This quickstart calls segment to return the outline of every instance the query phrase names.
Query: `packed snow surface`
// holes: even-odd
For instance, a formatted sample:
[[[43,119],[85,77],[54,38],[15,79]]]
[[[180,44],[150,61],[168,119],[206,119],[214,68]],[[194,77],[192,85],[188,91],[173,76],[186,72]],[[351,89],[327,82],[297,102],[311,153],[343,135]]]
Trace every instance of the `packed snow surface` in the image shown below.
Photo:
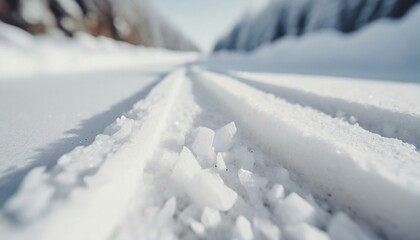
[[[32,38],[17,30],[8,28],[0,43],[1,50],[7,52],[9,59],[1,58],[0,79],[0,152],[0,237],[7,240],[142,239],[318,239],[322,240],[363,239],[417,239],[420,233],[420,154],[418,150],[420,135],[419,84],[414,83],[291,74],[252,72],[253,68],[236,71],[216,67],[210,62],[192,63],[199,57],[192,53],[179,53],[135,47],[106,40],[81,36],[74,42],[49,37]],[[235,56],[245,62],[259,62],[256,56]]]
[[[272,93],[291,102],[315,108],[331,116],[344,119],[351,123],[357,123],[366,129],[386,137],[397,138],[414,145],[420,148],[420,130],[419,126],[420,118],[420,105],[413,105],[413,103],[420,102],[420,87],[418,84],[389,82],[381,82],[370,80],[362,80],[320,76],[312,76],[285,74],[263,74],[244,72],[232,72],[230,75],[237,78],[250,85],[267,92]]]

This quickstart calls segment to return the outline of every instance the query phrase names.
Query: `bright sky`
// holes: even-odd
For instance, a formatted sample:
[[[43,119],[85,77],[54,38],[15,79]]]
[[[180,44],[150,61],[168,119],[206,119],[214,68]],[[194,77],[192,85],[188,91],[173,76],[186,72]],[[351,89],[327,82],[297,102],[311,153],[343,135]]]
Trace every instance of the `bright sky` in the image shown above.
[[[264,0],[154,0],[153,2],[160,12],[176,27],[205,51],[210,51],[213,47],[214,43],[222,36],[227,33],[241,16],[251,3],[260,2]]]

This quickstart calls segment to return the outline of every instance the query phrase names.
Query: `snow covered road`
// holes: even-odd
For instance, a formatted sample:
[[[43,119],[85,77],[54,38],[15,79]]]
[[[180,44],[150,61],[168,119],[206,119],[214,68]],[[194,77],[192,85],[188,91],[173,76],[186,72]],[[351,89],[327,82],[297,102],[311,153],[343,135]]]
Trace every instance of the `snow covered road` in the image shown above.
[[[54,166],[33,168],[25,177],[16,194],[8,197],[0,214],[0,235],[8,239],[193,239],[351,239],[416,239],[419,233],[420,219],[420,166],[418,109],[409,106],[418,99],[418,86],[408,86],[404,84],[382,85],[386,94],[393,94],[384,88],[410,89],[405,97],[392,103],[385,94],[382,99],[369,101],[366,108],[363,97],[376,93],[374,83],[360,80],[325,79],[324,86],[336,85],[336,89],[364,89],[353,99],[343,94],[328,95],[312,84],[299,85],[299,81],[288,81],[285,75],[265,76],[261,77],[246,73],[223,74],[210,72],[192,65],[174,70],[155,85],[149,85],[151,89],[146,98],[136,95],[139,101],[133,108],[110,125],[89,144],[83,145],[60,157]],[[269,82],[270,78],[287,80]],[[369,115],[365,111],[376,112]]]

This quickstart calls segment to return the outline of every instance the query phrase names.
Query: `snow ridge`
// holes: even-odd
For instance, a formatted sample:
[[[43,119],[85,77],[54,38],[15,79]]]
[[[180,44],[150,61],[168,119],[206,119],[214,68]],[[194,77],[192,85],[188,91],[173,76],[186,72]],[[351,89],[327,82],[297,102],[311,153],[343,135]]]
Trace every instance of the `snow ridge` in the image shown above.
[[[342,79],[317,76],[308,77],[296,75],[284,75],[280,78],[274,75],[260,74],[255,74],[236,72],[229,75],[263,91],[269,92],[292,103],[296,103],[314,108],[334,117],[342,118],[353,124],[358,124],[367,130],[389,138],[396,138],[420,148],[420,130],[417,125],[420,121],[420,108],[415,106],[413,108],[410,103],[420,101],[420,88],[416,85],[396,83],[379,83],[367,80]],[[400,93],[404,93],[403,98]]]

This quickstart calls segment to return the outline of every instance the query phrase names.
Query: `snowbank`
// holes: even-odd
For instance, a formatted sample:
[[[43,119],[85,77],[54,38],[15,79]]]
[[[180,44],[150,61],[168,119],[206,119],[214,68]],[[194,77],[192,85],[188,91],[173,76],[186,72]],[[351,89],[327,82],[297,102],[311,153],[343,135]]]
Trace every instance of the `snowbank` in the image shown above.
[[[420,32],[416,30],[420,19],[420,6],[410,12],[405,19],[397,22],[386,20],[379,21],[354,34],[344,35],[331,31],[326,31],[310,34],[300,38],[289,37],[279,41],[272,45],[268,45],[257,50],[251,54],[239,54],[219,53],[208,60],[210,67],[221,68],[227,68],[252,71],[267,71],[341,76],[371,78],[385,80],[420,82]]]
[[[360,0],[271,0],[262,8],[257,8],[246,14],[227,36],[220,40],[215,47],[215,51],[224,50],[250,51],[264,45],[269,44],[282,38],[289,36],[300,36],[326,29],[347,33],[358,30],[374,21],[383,18],[399,18],[403,16],[415,5],[420,1],[416,0],[369,0],[371,1]]]

